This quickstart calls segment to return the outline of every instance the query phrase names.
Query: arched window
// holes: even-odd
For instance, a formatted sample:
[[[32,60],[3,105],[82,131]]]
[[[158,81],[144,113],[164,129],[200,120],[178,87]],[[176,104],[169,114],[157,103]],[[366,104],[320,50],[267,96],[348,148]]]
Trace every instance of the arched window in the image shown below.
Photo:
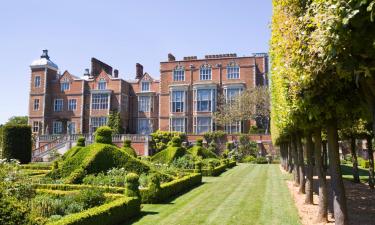
[[[234,62],[233,62],[227,65],[227,79],[239,79],[240,77],[240,69],[239,65]]]
[[[210,80],[212,79],[211,72],[211,66],[207,64],[205,64],[201,66],[200,69],[200,80]]]
[[[184,67],[180,66],[178,66],[174,69],[173,74],[173,80],[176,81],[184,81],[185,79],[185,72]]]
[[[106,88],[106,84],[107,84],[105,80],[106,79],[101,78],[98,83],[98,89],[101,90],[105,90]]]

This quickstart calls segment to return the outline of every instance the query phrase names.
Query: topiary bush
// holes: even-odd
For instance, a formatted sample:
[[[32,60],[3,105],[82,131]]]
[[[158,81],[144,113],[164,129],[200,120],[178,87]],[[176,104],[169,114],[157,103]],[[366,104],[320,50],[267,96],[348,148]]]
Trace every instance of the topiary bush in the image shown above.
[[[243,161],[241,162],[248,163],[252,163],[256,162],[256,158],[254,156],[250,155],[248,156],[247,156],[241,160]]]
[[[139,186],[139,176],[136,174],[134,173],[130,173],[126,175],[125,193],[126,196],[129,197],[133,197],[140,198],[140,193],[138,188]]]
[[[182,143],[185,139],[186,141],[186,135],[185,133],[177,132],[161,131],[159,130],[151,134],[151,138],[150,145],[151,149],[153,149],[156,153],[161,151],[167,148],[168,147],[168,143],[172,140],[172,138],[176,136],[180,137]]]
[[[112,144],[112,132],[113,132],[111,128],[107,126],[101,126],[103,127],[99,127],[95,132],[95,142],[98,143],[108,144]]]
[[[150,174],[148,182],[149,184],[147,192],[142,193],[142,202],[145,203],[151,203],[160,201],[160,198],[159,193],[161,192],[160,179],[158,175],[158,174],[153,173],[155,174]]]
[[[197,138],[196,141],[195,145],[198,146],[203,146],[203,139],[201,138]]]
[[[267,158],[265,157],[257,157],[255,161],[257,164],[267,164],[268,162]]]
[[[173,161],[185,155],[186,153],[185,149],[177,145],[179,144],[177,137],[175,140],[177,142],[171,142],[171,144],[165,149],[152,156],[151,160],[155,162],[165,163],[169,164],[173,163]]]
[[[19,160],[23,164],[31,162],[32,141],[31,132],[31,127],[27,125],[7,125],[3,127],[3,149],[2,156],[8,160],[15,159]]]
[[[123,167],[126,171],[130,172],[134,172],[138,174],[144,173],[148,172],[151,168],[144,162],[131,156],[120,149],[113,145],[103,144],[99,143],[95,143],[85,147],[79,147],[80,149],[73,155],[69,155],[69,157],[64,157],[59,163],[59,169],[54,173],[58,173],[60,177],[64,178],[66,183],[80,183],[86,174],[96,174],[101,172],[105,172],[112,168],[116,167],[119,168]]]
[[[201,139],[197,139],[195,145],[196,146],[191,147],[188,151],[190,154],[196,157],[209,158],[217,158],[217,156],[214,152],[209,149],[204,148],[202,145],[203,140]]]
[[[130,155],[134,157],[137,157],[137,154],[135,150],[134,151],[134,147],[133,149],[131,145],[131,140],[127,139],[125,141],[124,139],[124,144],[122,148],[120,148]]]
[[[81,136],[77,139],[77,145],[75,146],[81,147],[85,147],[85,137]]]

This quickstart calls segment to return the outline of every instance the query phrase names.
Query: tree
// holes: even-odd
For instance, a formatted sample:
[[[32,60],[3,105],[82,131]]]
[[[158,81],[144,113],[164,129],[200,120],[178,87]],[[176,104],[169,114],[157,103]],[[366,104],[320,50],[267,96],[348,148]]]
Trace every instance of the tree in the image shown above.
[[[246,121],[253,120],[261,118],[269,118],[270,114],[270,100],[269,91],[267,86],[258,86],[251,88],[247,89],[231,99],[227,99],[224,95],[219,96],[218,101],[218,105],[217,110],[214,114],[214,119],[217,124],[223,126],[234,123],[240,121]]]
[[[108,124],[107,124],[112,130],[114,135],[115,134],[122,134],[124,131],[123,126],[122,128],[122,123],[120,113],[121,112],[113,111],[111,112],[110,113],[108,119]]]
[[[5,125],[28,125],[28,116],[12,116],[14,117],[9,118]]]

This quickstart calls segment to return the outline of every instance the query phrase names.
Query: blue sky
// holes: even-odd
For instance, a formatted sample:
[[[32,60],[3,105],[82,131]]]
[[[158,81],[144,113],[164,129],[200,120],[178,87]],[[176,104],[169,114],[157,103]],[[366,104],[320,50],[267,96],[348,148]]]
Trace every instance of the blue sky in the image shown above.
[[[0,75],[2,83],[0,90],[0,124],[5,122],[8,118],[14,115],[27,115],[30,74],[29,64],[41,55],[43,49],[48,49],[51,60],[57,64],[62,73],[66,70],[77,76],[81,76],[85,68],[90,68],[90,57],[95,57],[120,70],[120,77],[127,79],[133,78],[135,73],[135,64],[139,61],[144,67],[144,71],[149,73],[154,77],[159,78],[159,61],[166,61],[169,52],[175,55],[177,59],[187,56],[195,55],[200,58],[207,54],[236,53],[240,56],[247,55],[256,52],[268,52],[268,45],[270,34],[270,24],[272,9],[271,0],[173,0],[98,1],[94,0],[88,1],[81,0],[47,1],[31,0],[25,1],[14,0],[1,2],[0,25]]]

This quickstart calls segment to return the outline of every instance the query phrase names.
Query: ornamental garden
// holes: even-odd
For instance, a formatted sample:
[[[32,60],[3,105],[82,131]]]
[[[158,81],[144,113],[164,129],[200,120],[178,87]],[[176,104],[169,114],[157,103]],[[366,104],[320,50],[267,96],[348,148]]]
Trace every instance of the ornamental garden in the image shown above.
[[[220,132],[209,132],[204,135],[206,144],[202,139],[197,139],[195,143],[188,145],[185,141],[186,135],[182,133],[158,131],[152,134],[151,144],[156,149],[156,153],[152,156],[137,157],[130,140],[125,140],[122,147],[118,147],[112,143],[112,129],[106,126],[96,129],[94,143],[86,146],[84,137],[79,138],[76,145],[50,163],[30,163],[31,135],[29,126],[21,125],[11,125],[3,127],[3,159],[0,164],[0,200],[0,224],[118,224],[142,216],[141,204],[156,204],[165,202],[202,184],[202,176],[217,176],[235,166],[237,161],[259,163],[267,163],[267,159],[263,157],[256,157],[256,144],[250,141],[247,135],[241,135],[239,146],[235,149],[231,142],[225,143],[225,149],[220,150],[218,146],[224,133]]]

